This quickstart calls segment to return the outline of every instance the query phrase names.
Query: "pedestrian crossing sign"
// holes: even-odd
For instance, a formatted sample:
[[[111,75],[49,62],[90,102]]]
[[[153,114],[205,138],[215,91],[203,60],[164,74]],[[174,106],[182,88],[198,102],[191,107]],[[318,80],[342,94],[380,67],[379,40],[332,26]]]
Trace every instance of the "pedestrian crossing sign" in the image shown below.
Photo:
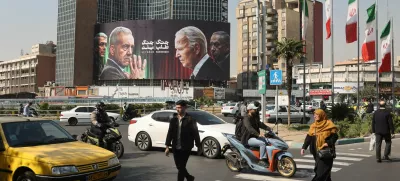
[[[282,85],[282,70],[271,70],[270,73],[270,85]]]

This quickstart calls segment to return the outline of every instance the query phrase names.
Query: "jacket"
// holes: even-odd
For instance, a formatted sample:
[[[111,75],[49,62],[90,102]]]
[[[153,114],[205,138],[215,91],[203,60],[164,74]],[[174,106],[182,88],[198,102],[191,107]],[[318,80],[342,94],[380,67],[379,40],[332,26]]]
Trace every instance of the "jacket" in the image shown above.
[[[242,133],[241,141],[243,145],[248,145],[248,140],[251,138],[258,138],[260,134],[260,128],[266,130],[270,131],[271,129],[263,123],[261,122],[258,116],[254,117],[245,116],[243,119]]]
[[[92,126],[96,126],[97,124],[98,123],[103,124],[107,124],[111,122],[111,120],[106,112],[106,111],[101,112],[96,109],[96,110],[91,113],[91,120]]]
[[[308,133],[305,139],[304,143],[302,147],[302,149],[306,149],[305,150],[310,146],[310,151],[312,155],[316,156],[316,136],[309,136]],[[336,133],[332,134],[328,137],[325,139],[325,143],[327,143],[329,148],[335,148],[336,141],[338,140],[338,135],[339,134]]]
[[[373,115],[372,124],[372,133],[374,133],[383,135],[390,134],[394,134],[394,127],[391,112],[383,108],[378,109]]]
[[[200,138],[200,137],[197,125],[197,121],[187,113],[186,114],[182,119],[181,132],[180,139],[181,137],[181,149],[185,151],[191,151],[194,146],[194,141],[199,149],[201,145]],[[174,150],[176,149],[177,141],[177,137],[179,125],[179,122],[177,114],[174,114],[173,118],[170,119],[170,122],[166,140],[165,145],[172,148]]]
[[[101,80],[115,80],[128,79],[128,78],[125,74],[123,70],[115,63],[110,59],[108,59],[107,62],[102,71],[99,78]]]
[[[191,79],[198,80],[226,80],[228,79],[224,79],[222,69],[209,57],[206,61],[201,67],[198,72],[196,76],[194,76],[192,75]]]

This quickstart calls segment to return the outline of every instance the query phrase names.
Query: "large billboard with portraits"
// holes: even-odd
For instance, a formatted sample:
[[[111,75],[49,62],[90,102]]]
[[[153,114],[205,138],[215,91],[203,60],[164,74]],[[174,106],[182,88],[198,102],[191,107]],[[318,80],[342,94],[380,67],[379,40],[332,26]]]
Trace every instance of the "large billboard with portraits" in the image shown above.
[[[213,80],[220,81],[229,80],[230,70],[230,23],[202,21],[168,20],[132,20],[95,25],[94,48],[94,76],[95,80],[147,79],[183,79],[206,80]]]

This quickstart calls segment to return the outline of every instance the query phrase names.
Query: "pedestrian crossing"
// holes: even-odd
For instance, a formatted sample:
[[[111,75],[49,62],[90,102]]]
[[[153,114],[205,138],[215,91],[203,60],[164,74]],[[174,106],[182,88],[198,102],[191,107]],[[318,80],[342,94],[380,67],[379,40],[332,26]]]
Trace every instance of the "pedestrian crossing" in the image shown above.
[[[238,174],[233,177],[236,179],[248,180],[261,181],[268,181],[272,180],[277,181],[297,181],[306,179],[307,180],[314,176],[314,172],[315,160],[311,154],[307,154],[298,158],[294,158],[295,163],[296,161],[297,171],[293,178],[284,178],[280,176],[272,174],[268,175],[251,174],[245,173]],[[333,164],[332,172],[338,172],[343,169],[374,155],[353,153],[337,152],[336,157]]]

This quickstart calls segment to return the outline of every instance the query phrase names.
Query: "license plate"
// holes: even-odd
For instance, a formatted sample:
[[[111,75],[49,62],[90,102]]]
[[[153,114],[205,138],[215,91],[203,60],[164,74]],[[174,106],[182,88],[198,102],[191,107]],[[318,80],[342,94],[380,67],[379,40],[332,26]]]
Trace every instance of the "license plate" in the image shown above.
[[[87,179],[85,180],[90,181],[94,181],[102,179],[107,178],[109,174],[107,173],[109,172],[101,172],[97,173],[87,176]]]

